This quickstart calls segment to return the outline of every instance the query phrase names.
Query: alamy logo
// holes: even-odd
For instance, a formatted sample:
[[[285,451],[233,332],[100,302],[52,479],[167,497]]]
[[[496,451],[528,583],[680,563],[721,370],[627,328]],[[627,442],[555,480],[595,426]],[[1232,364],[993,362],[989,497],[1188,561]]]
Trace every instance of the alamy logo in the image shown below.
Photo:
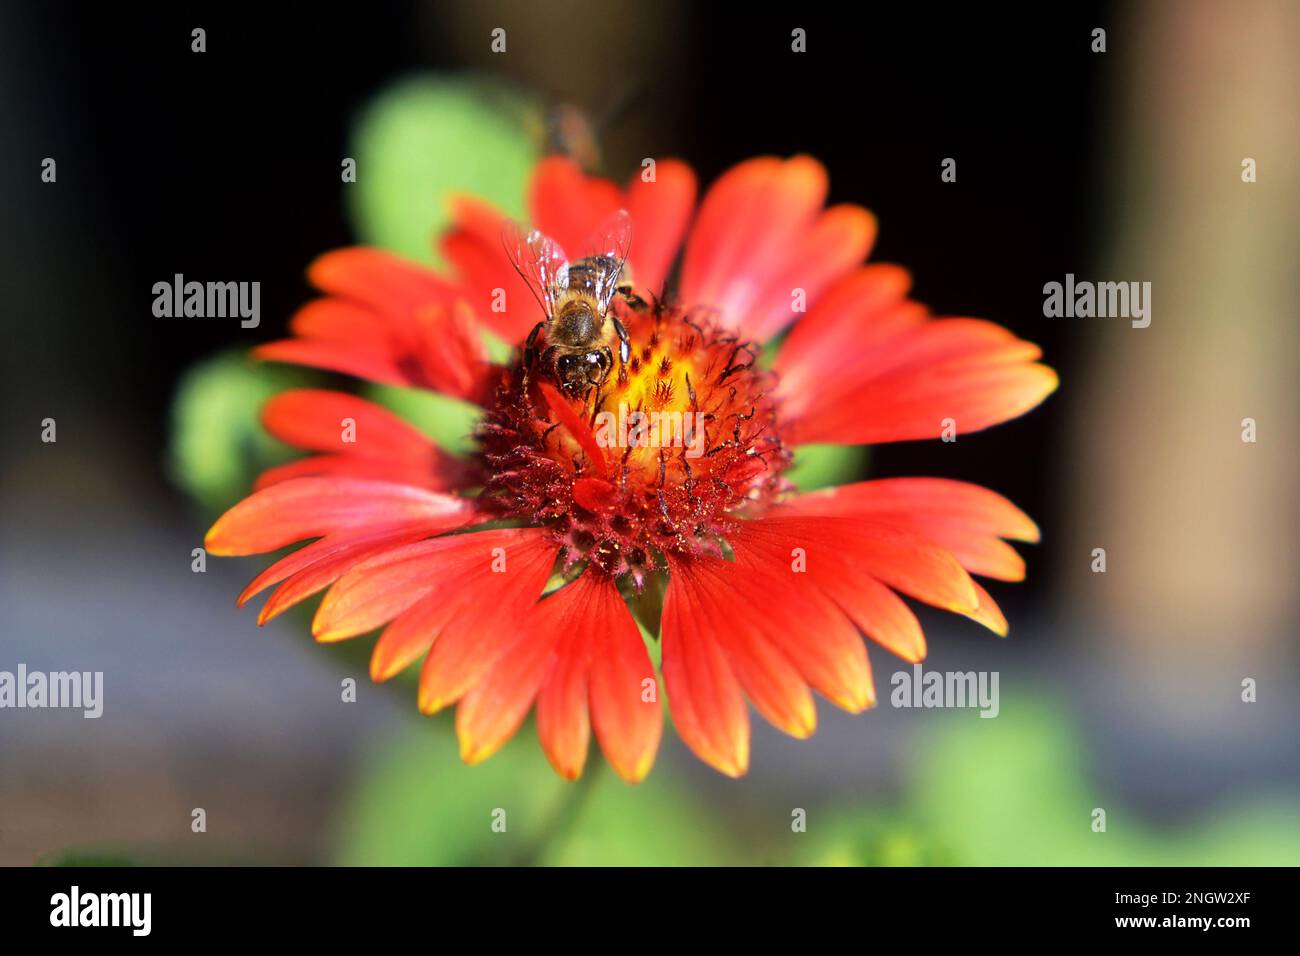
[[[185,281],[182,274],[175,274],[172,282],[161,281],[154,284],[152,289],[154,296],[153,315],[160,318],[215,318],[240,317],[242,328],[256,328],[260,322],[260,282],[211,282]]]
[[[78,885],[73,885],[68,893],[56,893],[51,898],[50,925],[56,927],[130,927],[134,936],[149,936],[151,929],[151,893],[81,893]]]
[[[1129,318],[1133,328],[1147,328],[1151,321],[1151,282],[1093,282],[1085,280],[1076,282],[1073,274],[1067,274],[1063,283],[1053,281],[1044,285],[1044,316],[1050,318],[1069,317]]]
[[[896,708],[980,708],[980,718],[996,718],[999,713],[999,672],[959,672],[925,671],[919,663],[910,671],[896,671],[891,678],[891,705]]]
[[[17,672],[0,671],[0,708],[55,708],[82,709],[84,718],[99,718],[103,712],[103,672],[52,672],[28,671],[25,664],[19,664]]]

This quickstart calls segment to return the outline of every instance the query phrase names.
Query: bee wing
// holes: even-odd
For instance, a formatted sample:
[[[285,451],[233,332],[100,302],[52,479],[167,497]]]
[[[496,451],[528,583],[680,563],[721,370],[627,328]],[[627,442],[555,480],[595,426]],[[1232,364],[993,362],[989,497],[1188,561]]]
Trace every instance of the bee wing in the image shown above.
[[[579,248],[578,257],[600,262],[602,266],[597,277],[596,295],[602,310],[607,308],[614,295],[626,262],[631,240],[631,217],[625,209],[619,209],[604,220]]]
[[[507,221],[502,228],[502,241],[507,255],[515,268],[532,292],[548,318],[553,317],[556,294],[568,287],[568,261],[563,250],[556,242],[537,230],[526,230],[514,221]]]

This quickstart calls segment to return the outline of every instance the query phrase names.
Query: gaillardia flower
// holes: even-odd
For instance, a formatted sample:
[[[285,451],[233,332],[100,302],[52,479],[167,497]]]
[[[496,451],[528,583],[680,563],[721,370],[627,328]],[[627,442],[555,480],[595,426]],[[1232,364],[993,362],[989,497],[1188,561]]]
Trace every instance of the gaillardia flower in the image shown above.
[[[800,157],[750,159],[724,174],[695,209],[695,176],[682,162],[660,161],[653,182],[637,178],[624,190],[557,157],[540,162],[530,188],[531,217],[537,229],[570,251],[621,208],[632,223],[628,266],[639,295],[615,297],[609,309],[626,331],[627,356],[588,389],[563,388],[538,362],[490,363],[482,330],[520,346],[544,313],[502,246],[503,216],[472,198],[455,201],[455,225],[440,243],[451,272],[444,276],[384,252],[359,247],[326,254],[310,267],[309,278],[324,294],[294,316],[292,338],[258,348],[259,356],[445,393],[483,408],[473,456],[456,458],[389,411],[347,393],[291,390],[266,405],[264,424],[279,439],[319,454],[264,473],[254,493],[222,516],[206,536],[212,554],[247,556],[314,538],[258,575],[238,601],[272,587],[261,622],[328,587],[312,624],[318,641],[336,641],[383,629],[372,652],[371,677],[383,682],[423,657],[417,702],[426,714],[454,704],[462,756],[477,763],[508,741],[534,706],[542,747],[559,774],[581,774],[592,730],[614,770],[631,782],[649,773],[663,728],[658,677],[629,600],[660,649],[663,688],[677,734],[700,758],[726,775],[741,776],[749,763],[749,704],[784,732],[806,738],[816,726],[813,690],[853,713],[876,700],[863,635],[910,663],[925,657],[925,636],[902,595],[961,614],[1005,635],[1006,619],[972,574],[1010,582],[1024,578],[1024,562],[1006,540],[1037,541],[1035,523],[1007,500],[978,486],[934,478],[876,480],[800,495],[783,476],[797,447],[808,443],[869,444],[977,431],[1023,414],[1058,384],[1036,346],[985,320],[934,317],[908,297],[909,275],[894,265],[863,265],[876,233],[874,217],[852,204],[824,208],[828,177],[819,162]],[[765,344],[787,330],[772,363],[759,362]]]

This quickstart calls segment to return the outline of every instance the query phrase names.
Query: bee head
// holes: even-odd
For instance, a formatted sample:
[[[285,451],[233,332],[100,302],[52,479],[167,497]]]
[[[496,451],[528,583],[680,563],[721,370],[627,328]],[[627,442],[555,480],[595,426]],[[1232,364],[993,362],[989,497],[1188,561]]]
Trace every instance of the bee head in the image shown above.
[[[610,358],[608,350],[591,350],[583,353],[561,355],[556,362],[555,368],[561,387],[580,390],[593,385],[599,385],[608,375],[610,367]]]

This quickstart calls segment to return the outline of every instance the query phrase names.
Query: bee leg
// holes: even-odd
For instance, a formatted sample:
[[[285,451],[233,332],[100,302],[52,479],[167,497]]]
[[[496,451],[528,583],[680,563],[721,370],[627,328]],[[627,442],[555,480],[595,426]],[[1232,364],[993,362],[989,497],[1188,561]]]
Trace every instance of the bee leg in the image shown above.
[[[543,322],[538,322],[527,337],[523,353],[522,391],[526,394],[529,382],[529,373],[536,357],[536,339],[546,324]]]
[[[634,287],[630,284],[618,287],[617,292],[621,295],[631,308],[639,311],[643,310],[647,307],[647,303],[636,293]]]
[[[620,382],[625,382],[627,378],[626,367],[630,354],[630,340],[626,329],[618,318],[610,316],[620,343],[619,347],[620,367],[619,378]]]
[[[613,366],[613,355],[611,350],[607,345],[600,350],[605,359],[606,371],[601,377],[597,385],[602,384],[607,379],[609,372]]]
[[[544,350],[541,354],[540,362],[542,374],[549,373],[553,380],[564,390],[566,383],[561,379],[557,369],[556,370],[554,356],[557,351],[557,346],[552,345]]]

